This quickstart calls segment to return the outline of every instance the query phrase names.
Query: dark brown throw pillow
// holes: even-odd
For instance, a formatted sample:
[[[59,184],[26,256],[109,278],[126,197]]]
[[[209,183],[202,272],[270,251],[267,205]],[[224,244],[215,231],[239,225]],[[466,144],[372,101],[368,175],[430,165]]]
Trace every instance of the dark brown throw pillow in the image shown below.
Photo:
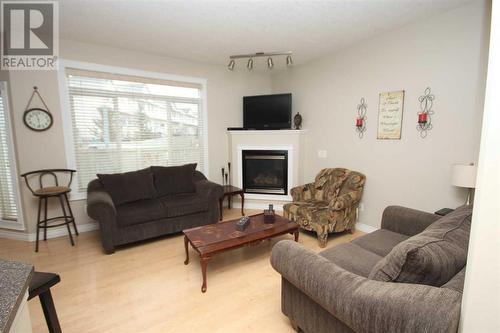
[[[153,175],[150,168],[146,168],[141,170],[123,173],[111,174],[99,174],[97,175],[105,190],[110,194],[115,205],[118,205],[139,200],[155,198],[156,194],[153,182]]]
[[[157,196],[160,197],[170,195],[185,193],[194,193],[196,189],[194,182],[194,173],[197,163],[178,166],[172,166],[168,167],[156,166],[151,167],[154,177],[154,185],[156,189]]]
[[[422,232],[396,245],[390,253],[373,267],[369,275],[370,279],[381,281],[423,284],[440,287],[447,282],[460,271],[466,264],[472,212],[472,206],[463,206],[458,208],[453,212],[441,218],[429,226]]]

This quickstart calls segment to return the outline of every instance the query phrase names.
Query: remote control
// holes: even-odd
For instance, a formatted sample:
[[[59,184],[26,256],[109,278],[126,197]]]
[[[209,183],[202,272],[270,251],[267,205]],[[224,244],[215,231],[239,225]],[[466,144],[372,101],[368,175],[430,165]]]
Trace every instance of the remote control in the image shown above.
[[[250,222],[250,218],[247,216],[245,216],[241,218],[240,219],[237,223],[236,221],[236,229],[239,231],[244,231],[249,224]]]

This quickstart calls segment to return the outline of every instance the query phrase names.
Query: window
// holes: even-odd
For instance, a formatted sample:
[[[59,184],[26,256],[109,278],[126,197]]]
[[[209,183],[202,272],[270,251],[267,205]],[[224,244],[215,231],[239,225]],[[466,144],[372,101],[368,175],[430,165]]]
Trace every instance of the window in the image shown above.
[[[13,150],[13,143],[11,135],[11,131],[5,83],[0,82],[0,227],[15,229],[24,229],[22,218],[19,209],[20,205],[18,199],[18,185],[16,168]]]
[[[71,137],[74,160],[74,166],[77,170],[76,193],[85,193],[87,185],[99,173],[114,173],[131,171],[155,165],[170,166],[196,162],[199,170],[205,171],[206,149],[204,119],[202,109],[202,85],[198,83],[189,83],[143,77],[114,74],[67,68],[65,72],[69,98],[69,107],[71,115]]]

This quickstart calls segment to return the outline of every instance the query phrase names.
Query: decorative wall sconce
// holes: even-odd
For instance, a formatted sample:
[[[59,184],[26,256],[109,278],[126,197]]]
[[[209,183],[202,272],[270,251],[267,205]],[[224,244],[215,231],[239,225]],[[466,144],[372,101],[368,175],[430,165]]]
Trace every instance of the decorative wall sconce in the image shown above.
[[[419,131],[422,138],[425,138],[430,130],[432,130],[433,126],[432,124],[431,117],[434,113],[432,109],[433,103],[435,96],[431,92],[430,86],[425,89],[424,94],[419,97],[420,107],[421,111],[418,114],[418,119],[417,130]]]
[[[360,103],[357,107],[357,112],[358,116],[356,119],[356,128],[355,126],[356,132],[357,132],[360,139],[363,138],[364,133],[366,130],[366,122],[367,116],[366,118],[367,106],[364,98],[361,98]]]

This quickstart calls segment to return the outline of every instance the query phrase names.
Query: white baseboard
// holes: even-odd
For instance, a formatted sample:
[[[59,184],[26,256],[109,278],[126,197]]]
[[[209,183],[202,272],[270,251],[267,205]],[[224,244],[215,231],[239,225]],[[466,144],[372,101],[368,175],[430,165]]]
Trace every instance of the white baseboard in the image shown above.
[[[362,223],[356,223],[355,225],[355,229],[366,233],[370,233],[375,231],[379,229],[380,228],[373,227],[373,226]]]
[[[269,207],[269,203],[261,202],[248,202],[245,200],[244,208],[247,209],[257,209],[261,210],[268,209]],[[273,203],[274,209],[274,210],[278,211],[282,211],[283,209],[283,204],[277,203]],[[241,208],[241,202],[233,202],[232,208]]]
[[[32,233],[26,233],[8,230],[0,230],[0,238],[12,239],[17,240],[32,242],[36,240],[36,232]],[[46,230],[48,239],[60,237],[69,235],[66,226],[62,226]],[[94,222],[93,223],[77,224],[78,231],[81,233],[95,230],[99,229],[98,223]],[[40,240],[43,236],[43,230],[40,230]],[[72,226],[71,228],[72,232],[73,230]]]
[[[26,233],[17,231],[0,229],[0,238],[18,240],[30,242],[34,242],[36,239],[36,232],[32,233]],[[63,226],[47,230],[47,237],[48,239],[66,236],[68,235],[67,228]],[[77,226],[79,233],[91,231],[99,229],[98,223],[92,222],[93,223],[77,224]],[[366,233],[370,233],[378,230],[378,228],[362,223],[356,223],[355,226],[356,230],[359,230]],[[252,209],[264,209],[268,208],[268,204],[263,203],[250,202],[252,203],[245,204],[245,208]],[[276,210],[281,211],[282,209],[282,205],[276,204],[274,206]],[[235,203],[234,207],[239,208],[242,206],[238,203]],[[43,237],[43,231],[41,230],[40,237]]]

